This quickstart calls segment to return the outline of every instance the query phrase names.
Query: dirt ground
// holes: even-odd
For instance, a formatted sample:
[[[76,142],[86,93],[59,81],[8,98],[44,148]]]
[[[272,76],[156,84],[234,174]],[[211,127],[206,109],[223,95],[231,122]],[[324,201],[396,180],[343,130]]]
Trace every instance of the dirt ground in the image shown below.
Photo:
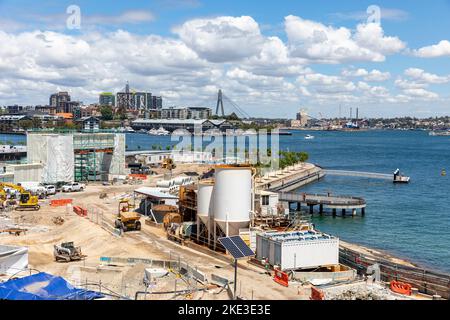
[[[15,225],[29,230],[24,234],[17,236],[4,233],[0,235],[0,244],[24,246],[29,248],[29,267],[39,271],[64,277],[74,285],[128,297],[134,300],[136,291],[145,291],[143,281],[145,265],[141,264],[132,265],[125,263],[117,263],[113,266],[101,263],[100,257],[131,258],[165,260],[182,260],[205,274],[210,281],[212,273],[233,281],[234,269],[232,262],[203,253],[168,240],[163,230],[145,224],[142,217],[142,230],[138,232],[129,232],[119,238],[106,229],[101,227],[101,220],[112,227],[117,213],[119,200],[123,197],[132,197],[134,190],[142,186],[154,186],[157,180],[162,179],[159,174],[138,185],[125,184],[110,186],[95,184],[88,185],[85,191],[67,194],[58,194],[52,199],[73,198],[73,205],[78,205],[88,209],[90,219],[77,216],[70,207],[50,207],[50,199],[42,200],[40,211],[8,212],[0,216],[0,225]],[[240,261],[238,273],[237,294],[245,299],[262,300],[309,299],[310,287],[292,283],[286,288],[276,283],[264,270],[249,264],[247,261]],[[176,295],[172,293],[153,295],[140,295],[139,298],[156,299],[229,299],[227,291],[220,288],[186,281],[175,274],[170,275],[153,283],[150,290],[154,292],[160,292],[202,288],[206,290],[189,295]],[[53,245],[72,240],[87,257],[82,261],[67,263],[54,262]],[[210,167],[206,166],[180,165],[172,173],[173,177],[184,171],[196,172],[200,174],[209,171]],[[382,254],[370,249],[344,243],[351,248],[374,254]],[[57,224],[53,221],[59,217],[63,218],[64,224]],[[98,196],[102,193],[106,193],[107,197],[102,199]],[[389,257],[394,261],[399,262],[395,257]],[[160,174],[168,174],[162,170]]]
[[[73,198],[73,205],[80,205],[96,213],[90,220],[76,215],[70,207],[50,207],[50,199],[42,201],[40,210],[23,212],[11,211],[1,218],[3,224],[16,224],[20,227],[28,229],[26,233],[19,236],[0,233],[0,244],[24,246],[29,247],[29,266],[34,269],[63,277],[75,285],[97,290],[101,287],[103,292],[110,291],[134,299],[135,291],[145,291],[145,287],[142,283],[145,265],[140,264],[134,265],[122,264],[111,266],[104,265],[99,259],[102,257],[132,258],[170,260],[182,260],[202,272],[210,279],[212,273],[226,278],[232,281],[234,277],[234,268],[231,262],[227,262],[178,244],[168,240],[163,230],[142,223],[142,230],[130,232],[121,237],[115,236],[96,223],[99,217],[112,226],[116,215],[119,200],[122,196],[131,195],[134,189],[143,186],[152,186],[159,177],[153,177],[142,185],[120,185],[114,186],[88,185],[85,191],[67,194],[58,194],[52,198]],[[271,276],[265,274],[263,270],[241,261],[239,265],[237,288],[238,294],[246,299],[307,299],[310,291],[303,292],[297,284],[286,288],[274,282]],[[67,263],[54,262],[53,245],[72,240],[87,257],[82,261]],[[147,295],[147,299],[229,299],[227,291],[210,285],[208,292],[200,292],[190,296],[174,296],[174,294],[156,295]],[[187,283],[172,274],[167,277],[156,281],[150,290],[155,292],[197,288],[202,288],[201,284]],[[64,221],[63,225],[54,224],[55,217],[62,217]],[[107,198],[99,199],[99,193],[107,193]],[[91,285],[95,283],[97,287]]]

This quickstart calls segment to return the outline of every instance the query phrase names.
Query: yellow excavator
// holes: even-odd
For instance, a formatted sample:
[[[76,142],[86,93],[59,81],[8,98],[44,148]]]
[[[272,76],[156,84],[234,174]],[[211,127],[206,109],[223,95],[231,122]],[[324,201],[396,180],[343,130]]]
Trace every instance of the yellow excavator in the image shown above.
[[[139,213],[131,211],[132,207],[129,199],[121,199],[119,203],[118,216],[115,222],[115,227],[122,230],[124,232],[133,230],[137,231],[141,231],[141,222],[139,221],[141,217]]]
[[[15,209],[20,211],[27,210],[34,210],[36,211],[40,209],[40,206],[38,202],[38,196],[33,195],[28,191],[25,190],[22,186],[18,185],[12,183],[0,182],[0,199],[4,201],[6,198],[6,193],[4,188],[10,188],[18,191],[20,194],[19,202]]]

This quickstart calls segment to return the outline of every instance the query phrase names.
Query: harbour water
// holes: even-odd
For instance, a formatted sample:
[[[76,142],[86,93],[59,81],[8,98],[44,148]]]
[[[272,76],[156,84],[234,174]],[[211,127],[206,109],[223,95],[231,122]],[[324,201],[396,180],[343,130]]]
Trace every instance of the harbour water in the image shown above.
[[[407,185],[394,185],[391,181],[363,178],[330,176],[317,183],[302,188],[299,192],[318,193],[330,192],[337,195],[348,195],[364,197],[367,202],[366,217],[346,218],[314,215],[313,221],[319,230],[335,235],[346,241],[386,251],[424,267],[450,273],[450,177],[441,175],[442,169],[450,170],[450,137],[432,137],[422,131],[379,131],[345,132],[313,132],[301,131],[289,136],[280,136],[280,150],[305,151],[311,156],[309,162],[315,163],[327,169],[347,170],[386,173],[392,173],[399,167],[403,173],[411,177],[411,183]],[[168,136],[152,136],[140,134],[127,134],[127,149],[132,150],[150,150],[160,145],[164,148],[177,143]],[[0,135],[0,143],[10,140],[15,142],[25,140],[25,136]],[[303,139],[308,134],[315,136],[313,140]]]

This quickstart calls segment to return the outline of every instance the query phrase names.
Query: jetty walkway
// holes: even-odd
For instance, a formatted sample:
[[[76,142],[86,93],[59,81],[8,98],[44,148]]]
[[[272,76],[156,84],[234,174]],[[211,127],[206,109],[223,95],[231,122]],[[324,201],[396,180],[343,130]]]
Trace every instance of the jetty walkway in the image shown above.
[[[309,206],[310,215],[314,213],[314,207],[319,205],[319,213],[324,214],[324,209],[328,209],[332,210],[333,217],[337,215],[337,211],[341,209],[342,216],[346,216],[348,210],[352,212],[352,216],[356,216],[358,208],[363,216],[365,215],[366,202],[363,198],[348,196],[341,196],[328,194],[324,195],[320,194],[292,193],[286,192],[279,192],[279,200],[293,204],[297,204],[297,211],[300,211],[302,204]]]

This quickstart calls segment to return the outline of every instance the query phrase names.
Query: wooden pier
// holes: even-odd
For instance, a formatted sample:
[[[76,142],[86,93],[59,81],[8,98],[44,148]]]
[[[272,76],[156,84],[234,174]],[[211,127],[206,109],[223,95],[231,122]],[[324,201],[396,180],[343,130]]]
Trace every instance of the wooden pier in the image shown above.
[[[325,209],[331,210],[333,216],[336,217],[339,210],[344,218],[349,211],[352,216],[356,216],[359,209],[361,216],[365,215],[366,202],[363,198],[347,196],[336,196],[329,194],[325,195],[300,193],[280,192],[279,195],[279,200],[291,204],[297,204],[297,211],[301,212],[302,205],[309,207],[309,213],[314,215],[314,208],[318,205],[320,214],[324,214]]]

